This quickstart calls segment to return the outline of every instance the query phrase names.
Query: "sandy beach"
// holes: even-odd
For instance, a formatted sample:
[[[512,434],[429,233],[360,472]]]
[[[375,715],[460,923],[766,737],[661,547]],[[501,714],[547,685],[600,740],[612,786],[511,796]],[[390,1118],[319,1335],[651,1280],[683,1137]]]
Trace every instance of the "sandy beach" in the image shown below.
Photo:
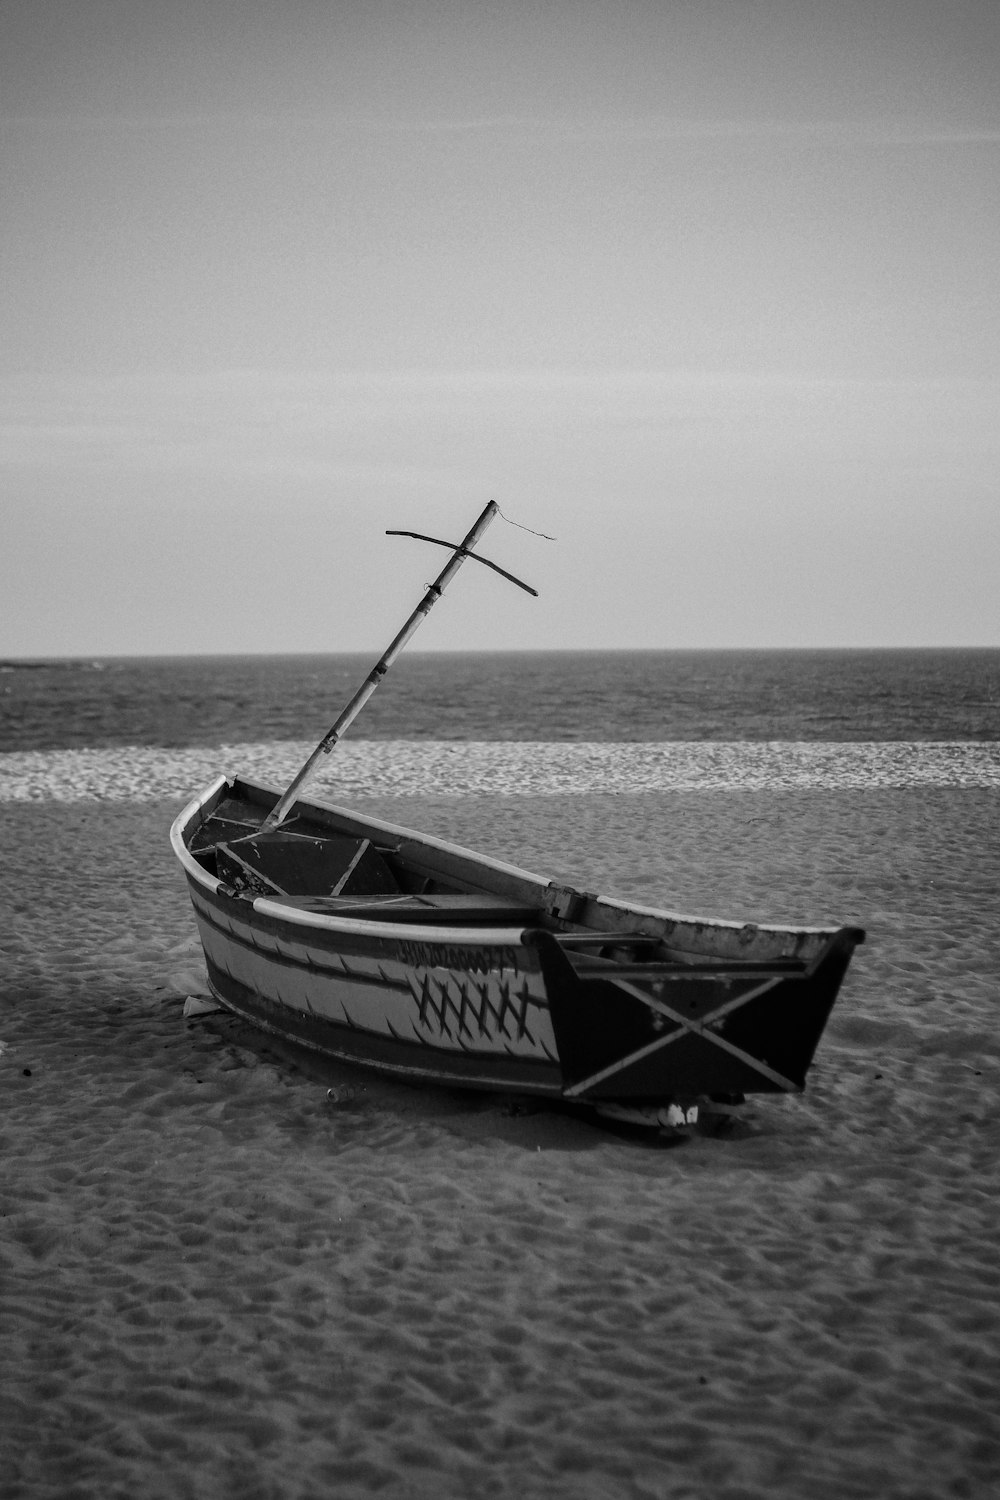
[[[695,790],[599,794],[370,797],[358,805],[588,886],[710,916],[856,922],[867,929],[803,1098],[754,1102],[732,1135],[672,1142],[618,1135],[558,1111],[520,1112],[496,1098],[413,1091],[281,1049],[220,1013],[185,1020],[183,1001],[206,987],[186,894],[166,837],[182,801],[13,800],[0,807],[3,837],[0,1023],[3,1161],[0,1296],[3,1494],[10,1500],[133,1497],[311,1500],[315,1497],[559,1497],[568,1500],[934,1500],[991,1496],[1000,1482],[1000,977],[1000,846],[995,788]],[[326,1091],[351,1082],[365,1088],[339,1104]]]

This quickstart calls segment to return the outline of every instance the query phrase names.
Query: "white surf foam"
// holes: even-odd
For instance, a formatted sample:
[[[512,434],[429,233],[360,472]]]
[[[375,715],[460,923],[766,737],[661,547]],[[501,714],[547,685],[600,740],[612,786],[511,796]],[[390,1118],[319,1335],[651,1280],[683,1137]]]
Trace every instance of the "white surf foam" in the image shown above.
[[[314,782],[315,791],[335,800],[366,795],[540,795],[721,790],[948,788],[1000,788],[1000,742],[692,742],[630,743],[398,741],[361,739],[339,746]],[[141,800],[191,796],[221,772],[236,773],[284,786],[313,748],[308,743],[288,741],[180,749],[133,747],[17,752],[0,755],[0,802]]]

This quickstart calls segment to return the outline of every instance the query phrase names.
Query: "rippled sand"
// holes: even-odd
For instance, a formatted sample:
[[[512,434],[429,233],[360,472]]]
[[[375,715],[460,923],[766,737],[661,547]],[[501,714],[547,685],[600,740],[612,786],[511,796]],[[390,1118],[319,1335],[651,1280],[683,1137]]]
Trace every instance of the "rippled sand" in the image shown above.
[[[182,1002],[205,984],[186,896],[165,835],[182,796],[148,803],[28,800],[3,806],[3,925],[0,931],[3,1214],[0,1244],[0,1396],[4,1402],[3,1493],[12,1500],[73,1497],[558,1497],[567,1500],[827,1500],[991,1495],[1000,1470],[1000,1075],[997,792],[930,786],[897,790],[742,790],[573,795],[371,797],[370,809],[594,887],[709,915],[857,921],[868,928],[803,1099],[756,1103],[733,1136],[670,1144],[616,1135],[555,1111],[518,1114],[496,1099],[414,1091],[376,1081],[340,1106],[326,1092],[361,1076],[281,1050],[219,1014],[186,1022]]]

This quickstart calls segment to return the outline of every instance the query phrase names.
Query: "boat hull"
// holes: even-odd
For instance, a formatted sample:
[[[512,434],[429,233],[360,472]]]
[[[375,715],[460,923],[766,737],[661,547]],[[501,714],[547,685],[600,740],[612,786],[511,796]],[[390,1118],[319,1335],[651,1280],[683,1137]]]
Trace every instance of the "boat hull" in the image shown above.
[[[415,1082],[548,1096],[582,1104],[668,1105],[739,1098],[749,1092],[799,1092],[855,946],[864,936],[858,929],[768,927],[680,916],[579,892],[464,849],[318,802],[296,803],[297,831],[279,835],[281,849],[255,833],[279,793],[248,782],[220,777],[176,819],[171,836],[188,882],[212,991],[222,1004],[258,1026],[330,1056]],[[279,864],[350,840],[376,844],[411,880],[416,869],[429,895],[372,893],[358,896],[277,891],[272,878]],[[250,884],[230,883],[235,868],[247,871]]]

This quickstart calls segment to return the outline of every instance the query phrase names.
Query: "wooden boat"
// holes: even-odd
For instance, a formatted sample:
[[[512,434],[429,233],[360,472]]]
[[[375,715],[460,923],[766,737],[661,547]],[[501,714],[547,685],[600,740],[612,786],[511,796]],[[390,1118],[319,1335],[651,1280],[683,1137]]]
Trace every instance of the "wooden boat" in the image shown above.
[[[410,1081],[561,1099],[624,1119],[671,1128],[735,1109],[747,1093],[799,1093],[853,951],[865,934],[855,926],[794,927],[690,918],[581,891],[419,833],[299,795],[307,770],[376,684],[414,617],[287,791],[223,775],[189,804],[172,825],[172,843],[186,875],[214,995],[223,1005],[257,1025],[326,1054]],[[475,526],[432,589],[440,590],[476,540]]]

